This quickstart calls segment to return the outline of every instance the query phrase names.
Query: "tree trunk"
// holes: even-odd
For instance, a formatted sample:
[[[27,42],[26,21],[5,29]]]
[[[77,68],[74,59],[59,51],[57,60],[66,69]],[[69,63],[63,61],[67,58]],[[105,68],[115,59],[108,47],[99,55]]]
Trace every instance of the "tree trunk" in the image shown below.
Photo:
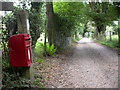
[[[110,32],[110,41],[112,41],[112,32],[110,30],[109,34]]]
[[[83,35],[81,36],[85,37],[85,33],[87,32],[87,22],[84,26],[84,27]]]
[[[21,34],[26,33],[30,34],[29,27],[28,28],[29,24],[28,26],[29,22],[25,22],[28,20],[28,12],[25,10],[21,10],[23,11],[19,11],[18,14],[17,20],[18,26],[18,33]],[[15,68],[17,72],[20,71],[20,75],[21,74],[23,78],[29,79],[33,81],[34,81],[34,71],[33,73],[34,69],[33,71],[33,65],[29,66],[31,67],[19,67],[19,69],[15,67]],[[33,60],[33,57],[32,58]]]
[[[48,37],[48,41],[51,46],[54,42],[54,32],[55,28],[54,23],[54,17],[53,4],[52,2],[47,2],[46,5],[46,20],[47,24],[46,22],[47,26]]]
[[[105,39],[105,35],[104,35],[106,28],[106,26],[102,25],[96,25],[97,37],[98,40]],[[104,36],[104,37],[103,38],[103,36]]]
[[[90,36],[90,32],[88,32],[88,39]]]
[[[77,31],[75,31],[75,39],[78,39]]]
[[[46,41],[47,33],[45,28],[45,35],[44,40],[45,38],[44,45],[44,54],[46,57]]]

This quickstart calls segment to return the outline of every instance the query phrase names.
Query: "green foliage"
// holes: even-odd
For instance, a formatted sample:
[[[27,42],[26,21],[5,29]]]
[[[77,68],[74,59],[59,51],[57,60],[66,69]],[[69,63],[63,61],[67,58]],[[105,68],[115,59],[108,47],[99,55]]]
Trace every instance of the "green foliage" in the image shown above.
[[[79,41],[83,38],[82,37],[79,37],[75,38],[75,41]]]
[[[44,44],[38,41],[36,44],[36,45],[34,50],[35,56],[42,57],[43,57],[44,49]]]
[[[19,87],[17,88],[22,87],[31,87],[31,82],[22,78],[20,78],[22,77],[18,75],[14,75],[13,72],[11,65],[10,67],[9,58],[9,53],[8,44],[8,40],[10,37],[11,36],[15,34],[19,34],[17,32],[17,15],[19,11],[24,9],[26,8],[21,8],[20,6],[16,6],[11,13],[5,15],[5,18],[4,16],[2,22],[6,27],[4,30],[3,28],[1,33],[0,31],[0,36],[2,36],[2,44],[1,46],[3,50],[2,59],[3,62],[2,65],[3,68],[2,68],[5,73],[3,75],[3,83],[4,87],[10,88]],[[36,40],[39,38],[40,34],[42,31],[41,27],[42,23],[41,23],[42,21],[40,16],[41,12],[42,3],[38,3],[33,5],[32,3],[32,7],[30,9],[26,9],[28,12],[29,10],[30,26],[31,24],[30,29],[31,33],[32,41],[35,41],[31,44],[36,44]],[[38,53],[37,49],[36,52]],[[42,61],[43,60],[39,61],[42,62]],[[38,9],[39,7],[39,11]],[[37,8],[37,12],[36,10]],[[0,43],[1,45],[1,41]],[[37,19],[39,20],[36,20]]]
[[[81,27],[80,24],[80,23],[84,25],[82,26],[86,26],[84,24],[88,23],[90,21],[93,23],[91,24],[97,28],[93,30],[91,30],[89,29],[90,32],[94,32],[94,30],[97,30],[97,34],[98,32],[100,33],[105,31],[107,29],[105,29],[107,25],[111,25],[114,20],[117,20],[118,16],[117,11],[115,5],[108,2],[101,2],[103,3],[95,2],[89,2],[89,5],[88,3],[84,3],[80,2],[80,3],[62,2],[56,2],[58,3],[54,3],[54,10],[56,14],[57,12],[58,17],[56,18],[59,18],[55,21],[57,21],[58,26],[57,30],[60,32],[59,35],[63,34],[64,35],[69,36],[74,35],[77,30],[78,32],[79,30],[80,34],[84,33],[84,29],[80,29],[79,27]],[[89,26],[91,26],[90,24]]]
[[[2,57],[2,63],[3,61],[2,66],[3,71],[6,71],[11,73],[11,69],[13,68],[10,67],[9,58],[9,54],[8,41],[11,35],[12,37],[13,34],[17,34],[17,17],[16,19],[17,15],[17,12],[22,9],[15,7],[14,6],[13,12],[5,15],[3,18],[2,22],[6,27],[7,28],[3,28],[1,33],[0,33],[2,37],[2,39],[1,46],[3,50]]]
[[[78,3],[62,2],[56,2],[58,3],[54,3],[54,10],[56,17],[55,21],[58,21],[56,22],[57,24],[57,28],[58,26],[57,30],[60,32],[58,32],[60,36],[61,34],[62,38],[63,36],[67,37],[71,37],[74,33],[76,31],[76,27],[80,27],[80,23],[86,22],[87,18],[86,20],[85,12],[86,12],[85,6],[82,2]],[[79,31],[81,31],[80,28]]]
[[[84,8],[84,4],[81,2],[77,3],[79,2],[71,2],[73,3],[69,2],[55,2],[53,8],[54,6],[54,8],[55,13],[59,13],[61,16],[69,17],[73,18],[80,17],[82,14],[83,13],[82,8]]]
[[[43,63],[45,60],[41,58],[37,60],[36,61],[36,62]]]
[[[15,89],[22,88],[20,89],[24,88],[22,89],[27,88],[32,88],[30,87],[35,88],[33,87],[43,88],[43,83],[41,83],[43,80],[41,76],[40,78],[37,74],[37,77],[35,74],[34,78],[35,76],[35,80],[36,81],[32,82],[29,80],[21,77],[18,73],[16,74],[11,74],[7,72],[3,72],[3,77],[2,81],[3,85],[3,88],[13,88],[13,89],[17,88]]]
[[[71,2],[73,3],[69,2],[55,2],[53,6],[54,9],[54,13],[56,14],[54,14],[56,26],[57,27],[56,30],[56,42],[58,43],[54,43],[57,48],[62,50],[63,49],[67,48],[71,43],[71,42],[70,38],[73,37],[74,37],[74,35],[78,36],[84,32],[84,24],[88,22],[88,15],[87,17],[86,12],[88,12],[87,7],[87,5],[82,2]],[[77,33],[75,32],[79,33],[79,34],[75,34]]]
[[[101,41],[100,43],[104,45],[109,46],[109,47],[114,48],[118,47],[118,43],[109,41]]]
[[[54,44],[51,45],[47,44],[46,47],[46,54],[50,56],[51,56],[56,52],[57,48],[55,48]]]
[[[42,33],[44,25],[44,19],[40,17],[45,13],[45,9],[42,7],[43,3],[41,2],[32,2],[31,5],[30,9],[26,8],[28,7],[24,8],[19,6],[14,7],[13,12],[10,13],[4,16],[6,17],[3,18],[3,22],[6,26],[6,29],[1,32],[4,33],[4,38],[5,36],[4,40],[8,41],[9,37],[15,34],[17,34],[17,16],[18,12],[25,9],[27,12],[28,10],[29,15],[30,29],[30,31],[32,39],[32,43],[33,47],[34,47],[36,43],[38,38],[39,38],[41,33]]]
[[[57,32],[57,34],[58,32],[60,36],[63,37],[70,37],[71,36],[73,32],[74,24],[75,24],[74,21],[71,20],[71,19],[64,16],[61,16],[57,14],[55,14],[55,20],[57,24],[57,30],[56,28]]]
[[[39,63],[43,63],[44,61],[43,57],[44,51],[44,44],[38,41],[37,41],[34,51],[34,57],[35,61]]]
[[[34,80],[33,85],[39,88],[46,88],[44,87],[45,81],[41,74],[35,74],[34,79],[35,77],[35,82]]]
[[[2,69],[5,70],[9,68],[10,68],[10,63],[6,61],[2,61]]]
[[[36,56],[40,58],[43,58],[43,55],[45,51],[44,50],[44,44],[38,41],[36,44],[35,51],[34,49],[35,55]],[[55,53],[57,49],[55,48],[54,44],[50,45],[47,43],[46,46],[46,54],[50,56],[51,56]],[[41,59],[37,59],[37,61],[41,63],[42,62],[45,60]]]
[[[116,7],[118,16],[120,16],[120,10],[119,5],[120,7],[120,2],[113,2],[113,3],[115,6]]]
[[[95,2],[90,2],[89,5],[90,9],[89,7],[88,14],[87,15],[92,19],[90,20],[94,21],[95,25],[96,26],[99,33],[102,31],[103,31],[104,33],[105,29],[106,26],[111,24],[114,20],[117,20],[118,16],[117,15],[117,11],[115,6],[108,2],[101,2],[103,3]]]
[[[112,37],[112,41],[111,42],[108,36],[107,39],[108,40],[102,41],[97,41],[104,45],[108,46],[112,48],[118,48],[119,47],[118,40],[118,36],[117,35],[113,35]]]
[[[2,70],[5,71],[3,70],[7,71],[5,70],[12,68],[10,67],[9,58],[9,51],[7,42],[2,42],[1,46],[2,45],[3,52],[2,53]]]
[[[16,74],[11,74],[7,72],[3,72],[3,79],[2,84],[3,82],[3,88],[15,88],[26,87],[30,87],[31,83],[29,80],[25,79],[20,77],[19,74],[14,75]]]
[[[42,5],[43,7],[43,3],[41,2],[31,2],[31,7],[29,11],[29,15],[30,27],[30,31],[32,39],[32,44],[34,48],[35,46],[35,45],[37,41],[37,39],[41,36],[39,35],[43,32],[44,26],[44,21],[45,23],[44,18],[40,17],[43,16],[42,14],[46,13],[42,11],[45,11],[45,9],[43,9]]]

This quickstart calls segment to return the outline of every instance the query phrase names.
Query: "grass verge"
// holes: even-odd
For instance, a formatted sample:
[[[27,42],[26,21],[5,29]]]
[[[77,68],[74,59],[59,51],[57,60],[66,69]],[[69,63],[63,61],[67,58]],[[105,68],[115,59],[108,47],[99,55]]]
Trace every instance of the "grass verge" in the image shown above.
[[[117,35],[113,35],[112,38],[111,42],[109,37],[106,37],[106,40],[102,41],[104,40],[98,40],[96,41],[102,44],[112,48],[119,49],[120,51],[120,45],[118,43],[118,36]]]

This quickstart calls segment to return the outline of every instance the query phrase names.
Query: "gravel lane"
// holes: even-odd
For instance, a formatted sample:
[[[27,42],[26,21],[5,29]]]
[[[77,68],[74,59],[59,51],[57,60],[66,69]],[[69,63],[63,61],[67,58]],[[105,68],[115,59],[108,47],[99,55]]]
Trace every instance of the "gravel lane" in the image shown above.
[[[93,42],[89,39],[85,38],[78,42],[78,43],[75,49],[69,65],[64,68],[66,68],[66,72],[69,76],[69,79],[68,77],[67,82],[71,83],[72,86],[76,88],[117,88],[118,86],[118,55],[116,51],[99,44]],[[69,86],[70,85],[66,86],[69,87]]]
[[[74,47],[76,48],[72,51],[72,55],[70,55],[66,58],[68,58],[67,62],[66,60],[63,60],[62,64],[60,66],[60,71],[56,72],[55,70],[56,75],[54,76],[55,80],[53,81],[49,81],[48,86],[46,87],[51,88],[118,88],[118,53],[116,50],[112,49],[100,44],[93,42],[90,39],[86,38],[85,38],[78,42],[78,44]],[[51,73],[53,73],[52,71]]]

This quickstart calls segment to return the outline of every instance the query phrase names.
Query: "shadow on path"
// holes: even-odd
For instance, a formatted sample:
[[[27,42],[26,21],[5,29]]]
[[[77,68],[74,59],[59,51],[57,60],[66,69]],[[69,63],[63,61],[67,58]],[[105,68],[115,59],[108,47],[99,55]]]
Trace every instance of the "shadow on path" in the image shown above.
[[[59,58],[64,58],[59,66],[60,67],[59,71],[54,71],[56,70],[51,71],[51,73],[55,73],[54,77],[54,80],[49,80],[48,86],[46,87],[51,88],[118,88],[118,55],[117,51],[114,50],[103,45],[96,43],[91,40],[87,38],[83,38],[83,39],[79,41],[72,51],[72,55],[66,56],[65,58],[61,57]],[[57,59],[58,60],[57,62],[61,60]],[[67,60],[64,59],[67,58]]]

